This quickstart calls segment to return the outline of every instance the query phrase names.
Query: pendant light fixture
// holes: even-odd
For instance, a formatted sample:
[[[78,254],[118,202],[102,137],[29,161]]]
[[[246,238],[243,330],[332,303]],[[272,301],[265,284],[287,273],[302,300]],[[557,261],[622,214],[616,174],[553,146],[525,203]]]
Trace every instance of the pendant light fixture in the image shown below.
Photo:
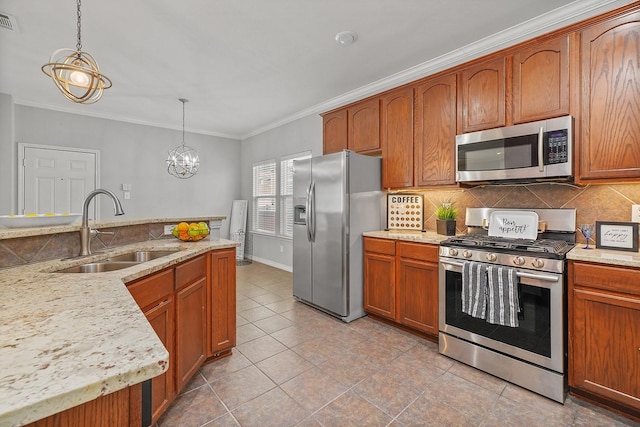
[[[65,48],[53,51],[48,63],[42,66],[42,71],[51,78],[55,84],[65,97],[71,101],[78,103],[95,103],[101,98],[104,90],[112,86],[111,80],[104,75],[100,73],[98,65],[93,56],[86,52],[82,52],[81,35],[81,0],[77,0],[77,39],[76,50]]]
[[[199,165],[199,157],[197,151],[194,149],[185,145],[185,104],[189,100],[182,98],[178,99],[182,104],[183,115],[182,122],[182,144],[169,151],[169,155],[167,161],[166,160],[168,173],[173,176],[182,179],[187,179],[197,174]]]

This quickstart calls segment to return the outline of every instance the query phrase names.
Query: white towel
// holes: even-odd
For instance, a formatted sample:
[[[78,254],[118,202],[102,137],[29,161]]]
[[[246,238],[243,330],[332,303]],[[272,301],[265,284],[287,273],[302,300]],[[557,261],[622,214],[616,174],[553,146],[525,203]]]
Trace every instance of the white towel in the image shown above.
[[[518,282],[517,273],[515,269],[509,267],[495,266],[492,265],[487,268],[488,281],[487,288],[487,315],[486,319],[488,323],[496,324],[506,326],[515,327],[519,326],[518,316],[519,308],[519,302],[517,286]]]
[[[486,315],[486,299],[487,277],[487,265],[481,263],[468,261],[463,263],[462,276],[462,312],[476,318],[485,319]]]

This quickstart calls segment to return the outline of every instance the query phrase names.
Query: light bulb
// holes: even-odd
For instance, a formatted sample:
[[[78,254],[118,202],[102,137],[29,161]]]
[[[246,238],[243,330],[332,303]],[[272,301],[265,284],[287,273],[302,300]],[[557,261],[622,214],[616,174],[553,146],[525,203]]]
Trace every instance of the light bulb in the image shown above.
[[[88,75],[84,72],[80,71],[74,71],[70,73],[70,79],[73,84],[77,86],[84,86],[86,87],[88,85],[89,79]]]

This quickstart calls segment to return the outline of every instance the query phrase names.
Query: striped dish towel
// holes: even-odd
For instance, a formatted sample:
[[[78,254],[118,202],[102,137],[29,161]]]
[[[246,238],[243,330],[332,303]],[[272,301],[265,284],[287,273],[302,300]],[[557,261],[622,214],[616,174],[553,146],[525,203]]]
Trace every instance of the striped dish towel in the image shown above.
[[[504,326],[519,327],[518,315],[519,310],[519,299],[517,287],[518,283],[517,273],[515,269],[509,267],[497,266],[492,265],[487,268],[488,281],[487,290],[487,322]]]
[[[487,277],[487,265],[481,263],[468,261],[463,263],[462,274],[462,312],[476,318],[485,319],[486,315],[486,299]]]

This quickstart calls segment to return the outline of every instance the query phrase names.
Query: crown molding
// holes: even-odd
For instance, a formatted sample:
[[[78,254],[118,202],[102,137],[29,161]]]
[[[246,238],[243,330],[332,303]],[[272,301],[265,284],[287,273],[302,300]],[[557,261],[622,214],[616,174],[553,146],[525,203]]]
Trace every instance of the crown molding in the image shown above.
[[[634,1],[620,0],[577,0],[567,5],[546,13],[440,56],[338,96],[305,109],[241,136],[240,140],[244,140],[301,118],[314,114],[319,114],[422,78],[453,67],[488,54],[517,44],[535,37],[598,15],[632,3]]]
[[[165,123],[141,120],[115,114],[110,114],[86,111],[79,111],[75,109],[58,106],[16,98],[14,98],[14,104],[24,106],[44,109],[101,119],[112,120],[134,124],[154,127],[166,129],[182,131],[182,126],[172,126]],[[240,136],[220,133],[197,129],[191,129],[187,127],[185,131],[191,133],[236,140],[241,140]]]

